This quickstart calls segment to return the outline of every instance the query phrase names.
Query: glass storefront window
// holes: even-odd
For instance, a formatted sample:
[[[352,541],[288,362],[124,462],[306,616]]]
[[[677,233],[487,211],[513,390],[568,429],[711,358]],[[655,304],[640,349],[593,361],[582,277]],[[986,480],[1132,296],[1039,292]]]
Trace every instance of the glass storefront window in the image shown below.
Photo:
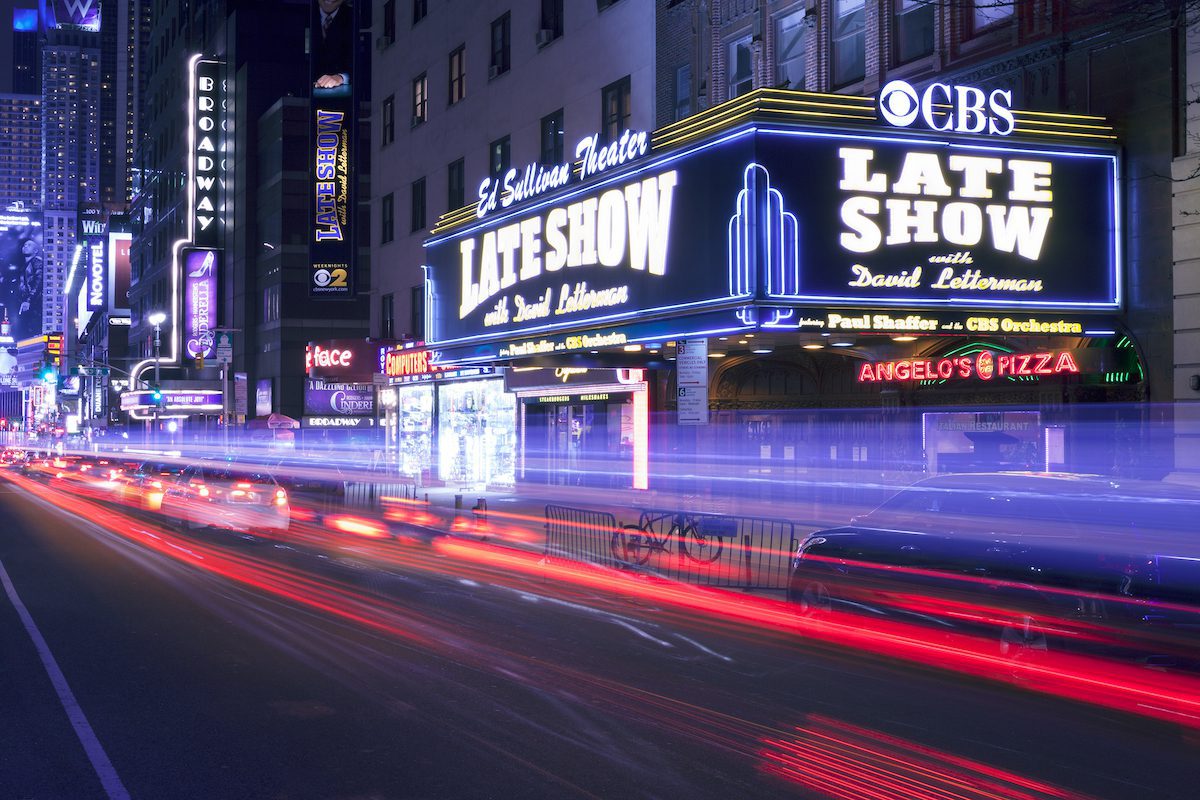
[[[439,478],[449,483],[484,484],[491,486],[510,486],[515,485],[516,397],[505,392],[503,380],[489,380],[442,384],[438,391],[438,460]]]
[[[398,463],[400,474],[417,478],[432,468],[432,449],[434,388],[432,384],[397,387],[396,421],[397,433]]]

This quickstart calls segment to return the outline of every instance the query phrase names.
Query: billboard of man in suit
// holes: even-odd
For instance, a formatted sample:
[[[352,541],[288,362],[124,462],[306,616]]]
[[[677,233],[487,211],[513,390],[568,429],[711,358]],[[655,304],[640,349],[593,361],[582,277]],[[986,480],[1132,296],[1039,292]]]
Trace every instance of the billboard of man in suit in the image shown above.
[[[317,10],[312,37],[314,87],[326,90],[349,86],[353,62],[354,40],[353,5],[345,0],[316,0]]]

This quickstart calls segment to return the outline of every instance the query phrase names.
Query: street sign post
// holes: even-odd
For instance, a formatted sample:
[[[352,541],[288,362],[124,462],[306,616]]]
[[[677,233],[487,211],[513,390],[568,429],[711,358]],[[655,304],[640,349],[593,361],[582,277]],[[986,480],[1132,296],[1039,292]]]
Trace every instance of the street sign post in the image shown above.
[[[225,453],[229,452],[229,437],[231,409],[227,384],[229,377],[229,369],[233,359],[233,334],[241,329],[223,328],[213,328],[215,360],[221,367],[222,423],[224,447]]]
[[[233,331],[222,330],[215,333],[215,359],[217,363],[226,365],[232,363],[233,351]]]

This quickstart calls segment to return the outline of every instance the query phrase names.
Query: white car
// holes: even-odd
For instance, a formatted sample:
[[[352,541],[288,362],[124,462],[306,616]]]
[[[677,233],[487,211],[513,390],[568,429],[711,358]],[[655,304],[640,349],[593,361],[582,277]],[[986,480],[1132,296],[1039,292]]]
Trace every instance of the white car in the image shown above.
[[[279,534],[287,531],[290,521],[290,508],[288,494],[269,474],[225,462],[202,462],[183,469],[176,482],[166,489],[161,504],[161,512],[178,523],[184,531],[196,528],[217,528],[249,533]]]

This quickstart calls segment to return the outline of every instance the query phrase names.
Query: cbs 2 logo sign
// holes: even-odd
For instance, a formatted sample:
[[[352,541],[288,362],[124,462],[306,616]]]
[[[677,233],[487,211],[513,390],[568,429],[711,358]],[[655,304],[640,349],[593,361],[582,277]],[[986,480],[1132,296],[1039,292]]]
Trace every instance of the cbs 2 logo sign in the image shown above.
[[[1013,132],[1015,123],[1011,108],[1012,92],[996,88],[986,95],[983,90],[968,86],[953,86],[934,82],[921,93],[904,80],[893,80],[886,84],[878,95],[878,111],[885,121],[896,127],[910,127],[919,116],[929,129],[942,132],[979,133],[1006,136]]]
[[[331,268],[319,267],[313,273],[313,281],[315,286],[321,288],[348,288],[348,270],[342,267]]]

